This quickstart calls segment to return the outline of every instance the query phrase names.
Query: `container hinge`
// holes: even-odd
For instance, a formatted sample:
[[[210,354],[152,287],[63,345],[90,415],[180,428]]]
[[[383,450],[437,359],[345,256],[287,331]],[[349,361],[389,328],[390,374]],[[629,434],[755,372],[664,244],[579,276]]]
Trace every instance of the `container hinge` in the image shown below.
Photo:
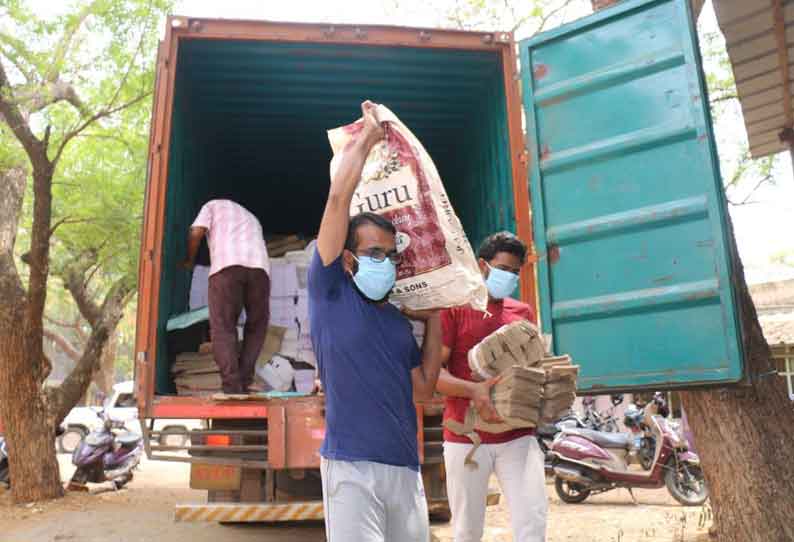
[[[522,150],[519,154],[519,160],[521,164],[526,165],[528,164],[529,158],[529,154],[527,150]]]
[[[430,32],[426,31],[420,31],[419,36],[419,41],[424,42],[428,42],[431,40],[431,36]]]
[[[354,34],[356,38],[357,39],[362,40],[366,40],[368,37],[367,31],[365,30],[360,27],[356,27],[354,30]]]
[[[329,38],[335,35],[336,31],[336,27],[332,25],[324,29],[323,33],[326,38]]]
[[[148,249],[146,252],[146,258],[151,261],[153,260],[153,251],[152,249]]]
[[[494,38],[493,34],[486,34],[482,36],[482,39],[483,43],[490,44],[494,43]]]
[[[147,362],[148,354],[147,356],[147,351],[139,351],[137,354],[137,361],[142,364],[146,364]]]

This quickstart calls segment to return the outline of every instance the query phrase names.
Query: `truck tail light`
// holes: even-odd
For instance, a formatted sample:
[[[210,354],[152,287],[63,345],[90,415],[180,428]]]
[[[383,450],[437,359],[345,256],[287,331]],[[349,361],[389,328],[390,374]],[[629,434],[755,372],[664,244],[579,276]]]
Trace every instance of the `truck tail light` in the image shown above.
[[[216,446],[231,446],[231,437],[228,435],[207,435],[207,445]]]

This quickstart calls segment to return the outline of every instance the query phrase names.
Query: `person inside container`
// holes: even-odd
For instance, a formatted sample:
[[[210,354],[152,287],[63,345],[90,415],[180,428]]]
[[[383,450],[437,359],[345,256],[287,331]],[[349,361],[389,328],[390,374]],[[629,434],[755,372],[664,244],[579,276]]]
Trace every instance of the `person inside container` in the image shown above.
[[[520,429],[499,433],[477,432],[483,441],[472,457],[478,467],[465,465],[465,458],[474,445],[467,437],[458,435],[444,427],[444,455],[448,499],[450,504],[455,542],[479,542],[483,535],[487,494],[490,476],[495,473],[509,508],[513,537],[516,542],[539,542],[545,540],[547,506],[543,457],[532,429]],[[535,322],[535,316],[530,306],[510,298],[518,285],[520,268],[526,263],[527,246],[511,232],[499,232],[488,237],[479,248],[479,265],[489,293],[487,311],[483,313],[466,306],[444,310],[441,315],[443,334],[442,359],[445,365],[437,381],[437,390],[446,396],[444,418],[463,423],[470,404],[474,405],[483,421],[497,423],[501,421],[490,399],[490,389],[499,377],[486,381],[476,381],[468,364],[468,351],[503,325],[522,319]]]
[[[417,451],[417,416],[413,400],[432,397],[441,365],[441,325],[438,311],[405,313],[426,323],[423,346],[420,352],[407,317],[387,300],[394,283],[399,256],[396,250],[396,231],[393,224],[377,214],[365,213],[349,218],[350,205],[370,148],[385,136],[372,102],[362,103],[362,130],[346,150],[333,178],[317,241],[317,250],[310,265],[308,279],[311,336],[325,395],[326,435],[320,451],[327,540],[336,541],[428,542],[429,538],[428,514]]]
[[[270,264],[261,225],[256,217],[242,206],[228,199],[213,199],[204,204],[189,231],[187,255],[181,264],[187,269],[193,269],[202,240],[206,235],[210,254],[210,267],[208,285],[208,303],[213,354],[220,371],[223,392],[229,394],[247,393],[254,380],[255,365],[265,340],[269,320]],[[237,327],[243,308],[246,312],[242,344],[239,349]]]

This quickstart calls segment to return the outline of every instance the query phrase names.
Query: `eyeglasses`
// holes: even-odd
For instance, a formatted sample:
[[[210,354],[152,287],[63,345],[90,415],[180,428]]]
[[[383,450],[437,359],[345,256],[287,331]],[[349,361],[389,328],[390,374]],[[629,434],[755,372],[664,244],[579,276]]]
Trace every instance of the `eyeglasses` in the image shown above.
[[[361,255],[368,256],[374,261],[379,263],[388,258],[394,265],[399,265],[402,260],[402,256],[395,250],[387,252],[380,248],[377,247],[362,251]]]

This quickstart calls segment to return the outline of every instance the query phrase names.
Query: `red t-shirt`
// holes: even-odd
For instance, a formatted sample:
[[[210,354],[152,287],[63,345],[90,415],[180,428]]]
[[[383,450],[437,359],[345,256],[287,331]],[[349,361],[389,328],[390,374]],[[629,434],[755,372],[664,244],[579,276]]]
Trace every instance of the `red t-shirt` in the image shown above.
[[[454,376],[465,380],[474,381],[467,357],[469,350],[489,335],[504,325],[522,319],[537,321],[530,306],[507,297],[505,300],[490,301],[487,308],[488,314],[475,310],[468,306],[443,310],[441,316],[443,335],[443,344],[452,350],[446,369]],[[444,420],[451,419],[463,423],[470,401],[466,398],[447,396],[445,400]],[[507,442],[525,436],[534,434],[534,430],[530,428],[513,430],[502,433],[490,433],[478,431],[483,443],[496,444]],[[459,443],[471,443],[467,437],[456,435],[444,427],[444,441]]]

